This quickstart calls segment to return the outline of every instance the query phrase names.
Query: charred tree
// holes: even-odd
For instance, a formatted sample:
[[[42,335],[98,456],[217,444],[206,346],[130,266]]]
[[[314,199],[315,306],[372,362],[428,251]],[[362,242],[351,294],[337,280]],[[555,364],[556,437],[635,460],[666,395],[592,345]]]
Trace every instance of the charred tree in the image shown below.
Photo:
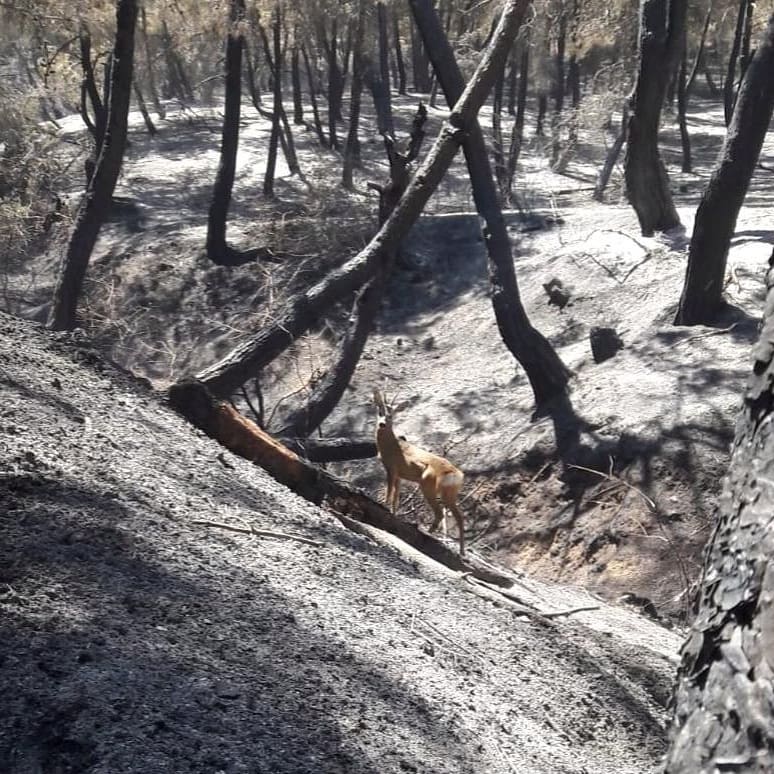
[[[772,15],[760,44],[749,65],[742,83],[719,161],[713,172],[696,213],[684,286],[675,324],[691,325],[711,322],[723,306],[723,287],[728,251],[738,215],[755,169],[774,109],[774,15]]]
[[[299,50],[298,45],[294,43],[291,53],[291,73],[292,91],[294,111],[293,112],[293,123],[297,125],[304,125],[303,106],[299,56]],[[294,38],[299,34],[296,29]]]
[[[687,0],[641,0],[638,69],[633,93],[631,98],[625,164],[625,178],[627,195],[637,215],[643,235],[650,236],[656,231],[666,231],[681,224],[672,199],[667,172],[658,148],[660,118],[669,76],[674,70],[684,33]]]
[[[162,47],[166,64],[167,74],[169,85],[169,96],[177,97],[181,102],[191,104],[194,100],[193,90],[180,57],[174,47],[166,20],[162,19]]]
[[[154,58],[152,54],[149,37],[147,29],[147,21],[145,8],[141,7],[140,11],[141,19],[141,23],[140,27],[142,36],[144,55],[148,78],[148,86],[154,108],[159,118],[164,121],[166,115],[166,111],[160,99],[156,79],[154,63]]]
[[[75,327],[77,306],[90,257],[102,226],[108,214],[123,158],[127,137],[127,119],[131,95],[135,31],[138,9],[136,0],[116,0],[116,29],[113,53],[111,59],[109,101],[104,135],[94,171],[90,178],[85,195],[78,209],[60,268],[54,293],[49,326],[56,330],[69,330]]]
[[[400,27],[398,14],[393,12],[392,16],[393,24],[393,36],[396,65],[398,76],[398,92],[401,96],[406,94],[407,80],[406,70],[402,47]]]
[[[774,704],[771,691],[774,674],[774,547],[772,541],[774,506],[771,483],[774,471],[774,271],[771,267],[767,279],[768,290],[761,336],[754,350],[753,372],[748,381],[742,410],[737,420],[730,464],[717,507],[714,532],[705,554],[696,615],[683,646],[674,700],[674,716],[666,768],[666,774],[731,771],[765,774],[774,770]]]
[[[317,98],[317,92],[315,79],[308,54],[305,46],[301,46],[301,52],[304,63],[307,76],[307,81],[309,90],[310,104],[312,108],[314,127],[320,144],[323,146],[327,145],[327,141],[325,135],[319,112],[319,108]]]
[[[349,190],[353,190],[354,186],[353,177],[353,169],[360,164],[359,124],[363,83],[363,43],[365,10],[363,0],[359,1],[358,8],[358,16],[352,58],[352,70],[349,127],[344,150],[342,177],[342,185]]]
[[[621,125],[615,140],[607,152],[604,163],[598,175],[593,194],[593,198],[597,201],[603,201],[604,194],[615,166],[626,141],[627,131],[629,122],[628,109],[628,105],[624,104],[622,111]]]
[[[680,61],[679,71],[677,77],[677,100],[679,133],[680,131],[682,154],[682,172],[687,173],[692,172],[692,165],[690,137],[687,126],[687,38],[683,44]]]
[[[229,25],[226,38],[225,65],[225,100],[219,165],[217,171],[208,215],[206,245],[207,256],[214,264],[226,266],[239,265],[256,259],[261,254],[259,250],[238,251],[226,243],[227,222],[236,171],[236,162],[239,140],[239,127],[241,107],[241,71],[243,44],[243,22],[245,14],[245,0],[229,0]]]
[[[544,125],[548,104],[548,99],[546,93],[540,93],[538,96],[538,109],[536,119],[536,124],[535,135],[539,137],[544,137]]]
[[[551,399],[565,394],[570,373],[546,338],[531,325],[521,302],[514,267],[510,241],[503,217],[491,171],[485,140],[477,119],[472,121],[463,146],[477,210],[485,222],[484,239],[488,253],[488,266],[491,298],[497,325],[504,343],[524,369],[530,382],[537,404],[542,404]],[[410,0],[410,6],[426,48],[430,53],[434,70],[449,103],[453,104],[462,92],[464,81],[450,44],[430,0]],[[517,11],[521,20],[528,5],[527,0],[517,0]]]
[[[729,56],[726,75],[723,87],[723,98],[725,122],[729,125],[733,112],[736,91],[735,86],[737,69],[744,31],[747,9],[750,4],[750,0],[740,0],[732,46]]]
[[[321,313],[332,304],[351,294],[373,278],[384,256],[395,250],[416,220],[450,165],[468,131],[477,124],[476,115],[488,94],[518,30],[527,0],[507,0],[496,36],[482,58],[473,76],[445,122],[433,147],[426,157],[397,206],[375,236],[363,250],[303,294],[291,300],[277,315],[274,321],[250,340],[237,347],[223,359],[199,374],[198,378],[217,396],[227,397],[281,353],[315,323]]]
[[[564,106],[565,84],[565,61],[567,26],[567,15],[563,6],[559,13],[557,37],[557,46],[554,67],[554,80],[553,89],[554,107],[552,119],[552,147],[551,160],[552,166],[558,162],[561,145],[561,119]]]
[[[700,68],[704,67],[704,58],[707,34],[709,29],[712,13],[712,3],[710,3],[706,13],[702,29],[702,33],[699,42],[693,65],[687,80],[686,87],[686,100],[690,95],[691,91]]]
[[[147,109],[147,107],[141,90],[135,79],[133,85],[136,101],[147,130],[150,136],[153,137],[157,132],[156,128]]]
[[[524,38],[519,67],[519,77],[515,109],[515,119],[512,127],[507,168],[506,193],[505,199],[509,205],[513,205],[514,201],[513,188],[516,170],[523,142],[528,86],[530,49],[529,28],[527,26]]]

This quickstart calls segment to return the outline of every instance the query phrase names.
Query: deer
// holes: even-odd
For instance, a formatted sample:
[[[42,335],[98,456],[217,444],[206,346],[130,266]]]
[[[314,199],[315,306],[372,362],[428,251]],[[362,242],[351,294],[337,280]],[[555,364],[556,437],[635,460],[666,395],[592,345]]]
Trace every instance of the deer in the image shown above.
[[[435,517],[429,531],[434,532],[442,522],[446,533],[445,508],[452,512],[457,524],[459,536],[460,557],[465,555],[464,526],[463,516],[457,504],[457,499],[464,480],[464,473],[446,459],[411,444],[402,437],[396,437],[393,427],[393,406],[386,404],[379,390],[374,389],[373,397],[377,410],[376,443],[378,454],[386,471],[387,483],[385,498],[387,507],[395,514],[399,503],[400,480],[418,483],[425,499],[432,510]]]

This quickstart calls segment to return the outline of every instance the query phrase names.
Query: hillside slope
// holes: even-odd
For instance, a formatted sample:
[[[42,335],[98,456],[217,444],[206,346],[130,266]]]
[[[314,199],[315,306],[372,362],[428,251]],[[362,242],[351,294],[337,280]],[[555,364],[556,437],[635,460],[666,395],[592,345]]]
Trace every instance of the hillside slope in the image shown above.
[[[583,615],[596,629],[572,618],[530,619],[467,592],[464,580],[442,568],[346,531],[332,516],[293,495],[257,468],[233,456],[185,424],[143,384],[100,359],[75,336],[54,336],[31,324],[0,315],[0,693],[0,771],[16,774],[36,772],[380,772],[617,772],[655,772],[664,747],[663,726],[678,636],[627,611],[604,607]],[[320,545],[285,539],[257,539],[195,523],[208,520],[303,535]],[[572,600],[553,588],[554,605]]]

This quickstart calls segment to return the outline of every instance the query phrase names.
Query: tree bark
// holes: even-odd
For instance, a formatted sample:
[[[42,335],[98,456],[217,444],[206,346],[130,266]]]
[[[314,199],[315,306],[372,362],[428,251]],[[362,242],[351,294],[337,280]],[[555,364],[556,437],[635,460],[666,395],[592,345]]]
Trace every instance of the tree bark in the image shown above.
[[[700,67],[704,66],[704,54],[707,35],[711,19],[712,11],[712,3],[710,3],[706,13],[703,25],[702,32],[693,65],[690,71],[686,85],[686,99],[690,94],[692,89]]]
[[[552,166],[557,163],[561,148],[561,116],[564,105],[565,83],[565,56],[567,25],[567,15],[563,7],[559,13],[559,25],[557,37],[557,48],[554,66],[554,82],[553,86],[554,108],[552,119],[552,147],[551,162]]]
[[[133,85],[136,100],[147,130],[150,136],[153,137],[157,132],[156,128],[150,116],[141,90],[135,79]]]
[[[684,645],[674,699],[674,716],[666,768],[667,774],[731,771],[763,774],[774,771],[774,702],[771,695],[774,678],[774,562],[774,501],[771,483],[774,478],[774,272],[770,269],[762,333],[754,351],[753,372],[748,381],[743,407],[737,421],[731,460],[717,509],[714,533],[705,555],[696,616]]]
[[[379,61],[379,76],[382,83],[382,92],[387,102],[389,121],[387,129],[388,133],[394,133],[394,128],[392,120],[391,85],[390,81],[388,57],[389,50],[387,23],[387,13],[383,2],[377,2],[378,49]]]
[[[513,188],[516,170],[523,143],[524,128],[528,87],[530,44],[529,28],[527,28],[524,38],[519,67],[519,77],[515,109],[515,118],[512,128],[507,168],[506,201],[512,206],[514,202]]]
[[[642,234],[648,237],[656,231],[666,231],[681,224],[673,202],[666,169],[658,149],[658,138],[661,110],[669,77],[679,52],[685,24],[686,0],[641,0],[638,70],[634,91],[631,99],[625,163],[625,179],[628,198],[637,215]]]
[[[628,114],[628,105],[624,104],[622,112],[621,126],[618,134],[613,144],[608,151],[603,165],[598,175],[593,194],[593,198],[597,201],[603,201],[603,197],[613,170],[626,140],[629,119]]]
[[[724,305],[722,294],[728,251],[738,215],[755,169],[774,109],[774,15],[771,15],[763,37],[742,81],[734,111],[718,164],[712,174],[696,214],[685,281],[675,324],[690,325],[711,322]]]
[[[104,136],[94,172],[90,179],[85,196],[79,207],[62,262],[55,288],[49,326],[56,330],[70,330],[76,326],[76,310],[90,257],[103,223],[108,214],[121,166],[127,138],[127,119],[131,94],[135,28],[138,11],[136,0],[116,0],[116,32],[110,74],[110,94]]]
[[[570,372],[560,360],[550,343],[531,325],[521,302],[514,267],[510,242],[492,175],[485,140],[477,119],[471,122],[463,146],[477,210],[485,221],[484,238],[488,253],[488,266],[491,298],[498,327],[504,343],[525,370],[538,405],[565,394]],[[452,104],[459,98],[464,82],[452,49],[430,0],[410,0],[411,9],[447,101]],[[527,0],[516,0],[519,23],[528,5]],[[501,69],[494,76],[499,77]]]
[[[687,35],[683,45],[680,62],[680,66],[677,78],[677,93],[678,123],[681,140],[682,158],[682,173],[692,173],[692,165],[690,137],[687,126]]]
[[[519,26],[527,0],[507,0],[497,35],[481,59],[476,71],[442,127],[437,139],[396,208],[374,237],[363,250],[302,295],[292,300],[278,314],[274,322],[262,330],[251,340],[237,347],[227,356],[202,372],[197,376],[216,396],[227,397],[281,353],[312,325],[326,308],[355,291],[373,277],[383,256],[396,249],[420,213],[448,169],[467,132],[477,125],[476,115],[492,86],[498,70],[502,65]]]

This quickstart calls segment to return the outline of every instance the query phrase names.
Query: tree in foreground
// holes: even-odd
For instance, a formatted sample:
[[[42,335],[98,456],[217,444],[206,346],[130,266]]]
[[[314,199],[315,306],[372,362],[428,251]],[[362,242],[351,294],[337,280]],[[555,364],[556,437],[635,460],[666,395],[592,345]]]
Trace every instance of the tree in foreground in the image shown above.
[[[754,365],[737,425],[730,466],[718,507],[715,530],[705,557],[697,614],[682,650],[682,658],[675,695],[675,711],[666,774],[694,774],[698,772],[735,771],[761,774],[774,771],[774,486],[774,280],[774,269],[770,269],[763,330],[754,352]]]
[[[131,94],[135,33],[138,5],[136,0],[117,0],[115,41],[110,66],[109,91],[106,125],[95,168],[89,180],[86,193],[78,209],[58,275],[49,322],[50,327],[56,330],[68,330],[76,327],[76,311],[90,257],[102,226],[108,214],[124,156],[127,134],[127,120]]]
[[[772,15],[755,54],[748,66],[736,100],[736,104],[721,154],[696,213],[684,286],[675,324],[690,325],[711,322],[724,305],[722,296],[728,251],[738,216],[755,169],[774,109],[774,15]]]
[[[686,0],[640,0],[640,28],[637,77],[631,99],[624,173],[627,195],[637,215],[643,235],[650,236],[656,231],[665,231],[681,224],[672,199],[667,173],[658,148],[658,136],[661,112],[670,75],[673,71],[681,49],[686,13]]]

